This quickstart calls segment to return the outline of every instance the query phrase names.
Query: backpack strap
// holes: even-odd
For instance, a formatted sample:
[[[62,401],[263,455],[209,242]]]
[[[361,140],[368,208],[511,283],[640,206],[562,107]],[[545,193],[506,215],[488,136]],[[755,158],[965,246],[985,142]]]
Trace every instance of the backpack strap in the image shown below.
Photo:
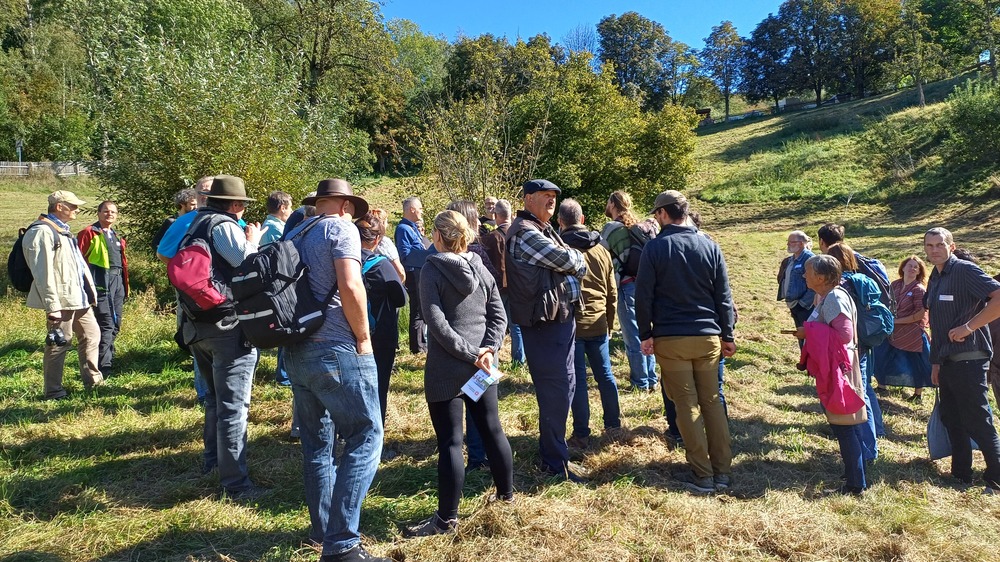
[[[303,236],[323,220],[333,216],[322,214],[314,217],[303,225],[301,229],[285,241],[293,241]],[[327,296],[323,301],[324,306],[328,306],[337,292],[338,290],[338,280],[336,276],[334,276],[334,282]],[[309,270],[308,266],[303,266],[305,267],[304,272]]]
[[[61,237],[72,238],[72,234],[61,228],[53,221],[42,214],[38,219],[30,224],[27,228],[23,229],[25,233],[32,228],[37,226],[46,225],[53,231],[54,239],[53,250],[58,250],[61,246]]]

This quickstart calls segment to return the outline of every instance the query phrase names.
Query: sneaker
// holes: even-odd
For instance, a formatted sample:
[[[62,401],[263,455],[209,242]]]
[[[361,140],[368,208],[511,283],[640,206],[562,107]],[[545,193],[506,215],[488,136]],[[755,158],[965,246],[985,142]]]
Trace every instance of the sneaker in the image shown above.
[[[715,490],[721,492],[727,490],[731,487],[733,482],[731,474],[719,474],[713,476]]]
[[[614,442],[623,442],[627,440],[628,435],[626,429],[623,427],[614,427],[612,428],[606,428],[604,431],[604,437],[608,440]]]
[[[687,471],[675,475],[674,478],[683,484],[686,488],[695,493],[702,494],[710,494],[716,491],[715,483],[712,477],[698,477],[692,472]]]
[[[839,494],[844,495],[848,495],[856,497],[861,497],[865,489],[846,485],[845,483],[838,491]]]
[[[289,438],[293,440],[298,440],[301,436],[300,426],[292,426],[289,433]]]
[[[433,535],[448,534],[455,533],[457,526],[457,519],[443,520],[436,512],[431,517],[415,525],[407,527],[404,531],[404,535],[409,538],[433,536]]]
[[[234,502],[248,504],[255,502],[271,494],[273,490],[253,485],[241,490],[235,491],[224,490],[223,495]]]
[[[359,544],[353,548],[343,552],[335,554],[322,555],[319,562],[394,562],[389,558],[379,557],[371,555],[364,548]]]
[[[589,447],[590,443],[589,437],[585,436],[577,436],[575,435],[570,437],[567,441],[567,446],[572,449],[576,449],[585,450]]]
[[[508,504],[513,504],[515,501],[515,497],[514,492],[510,492],[509,494],[505,495],[501,495],[495,492],[491,494],[487,497],[487,504],[503,503]]]

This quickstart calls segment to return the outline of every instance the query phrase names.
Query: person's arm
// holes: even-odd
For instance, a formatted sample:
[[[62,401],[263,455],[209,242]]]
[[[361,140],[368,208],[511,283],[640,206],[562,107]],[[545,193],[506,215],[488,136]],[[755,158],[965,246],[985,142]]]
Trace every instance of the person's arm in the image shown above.
[[[843,313],[841,313],[829,323],[830,325],[836,333],[842,344],[850,344],[854,338],[854,324],[849,316]]]
[[[519,233],[515,248],[519,251],[515,258],[528,264],[549,269],[561,274],[570,275],[580,279],[586,274],[587,268],[582,253],[572,248],[558,246],[538,231],[524,229]]]
[[[338,258],[334,260],[338,290],[340,294],[342,309],[356,339],[357,354],[362,355],[372,354],[372,346],[368,322],[367,297],[360,264],[357,260],[350,258]]]
[[[997,289],[988,295],[988,300],[986,306],[978,313],[963,325],[951,329],[948,334],[950,340],[956,342],[962,342],[967,337],[979,329],[1000,317],[1000,289]]]
[[[651,313],[657,275],[655,263],[652,256],[653,252],[644,250],[641,255],[638,271],[634,282],[635,286],[635,312],[642,354],[653,355],[653,325]]]
[[[485,317],[487,328],[480,346],[480,358],[482,354],[482,349],[487,348],[494,354],[498,351],[501,345],[506,331],[507,323],[506,313],[500,295],[498,286],[494,280],[483,275],[486,268],[479,268],[479,274],[482,283],[486,284],[487,293],[486,312]]]
[[[56,235],[49,226],[39,225],[28,229],[24,237],[23,246],[26,260],[34,280],[32,289],[38,291],[49,320],[57,320],[61,318],[61,307],[55,281],[55,254],[54,247]],[[62,243],[70,243],[70,239],[66,239]]]

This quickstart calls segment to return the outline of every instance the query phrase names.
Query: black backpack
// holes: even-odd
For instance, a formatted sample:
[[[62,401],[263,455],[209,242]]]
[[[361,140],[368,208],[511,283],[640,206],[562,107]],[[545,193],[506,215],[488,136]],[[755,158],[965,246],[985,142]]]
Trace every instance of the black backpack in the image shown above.
[[[639,224],[635,224],[627,230],[630,242],[630,247],[626,250],[627,254],[626,259],[622,266],[621,274],[627,276],[635,277],[638,273],[642,250],[646,243],[654,237],[641,228]]]
[[[28,230],[45,225],[52,229],[54,233],[54,245],[53,250],[58,250],[61,246],[61,237],[65,235],[49,219],[40,219],[31,223],[28,227],[19,229],[17,238],[8,257],[7,268],[10,285],[16,290],[22,292],[29,292],[34,279],[26,258],[23,245],[24,237]]]
[[[294,241],[304,235],[326,217],[319,215],[289,239],[271,243],[256,253],[249,256],[235,269],[231,284],[232,294],[241,328],[247,340],[257,347],[263,349],[281,347],[299,342],[316,332],[324,323],[326,309],[337,289],[336,282],[323,302],[314,297],[308,276],[309,268],[302,261]]]

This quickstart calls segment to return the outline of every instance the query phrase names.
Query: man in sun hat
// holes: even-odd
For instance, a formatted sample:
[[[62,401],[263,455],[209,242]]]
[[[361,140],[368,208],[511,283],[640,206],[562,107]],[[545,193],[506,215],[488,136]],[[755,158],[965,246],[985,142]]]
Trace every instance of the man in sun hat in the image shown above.
[[[72,335],[77,335],[80,371],[85,387],[89,389],[105,383],[98,364],[100,331],[93,309],[97,301],[96,287],[87,265],[67,224],[76,218],[80,207],[86,203],[70,191],[59,190],[49,195],[47,212],[28,228],[23,238],[23,248],[26,260],[33,276],[33,281],[27,296],[27,307],[45,310],[48,334],[43,356],[44,399],[59,399],[68,395],[62,385],[65,357]]]
[[[363,198],[355,195],[349,183],[342,179],[326,179],[318,183],[316,194],[303,200],[302,205],[315,205],[318,216],[307,218],[287,233],[286,239],[293,239],[301,259],[310,269],[310,284],[315,298],[323,300],[335,289],[324,316],[324,325],[308,339],[284,348],[285,367],[291,381],[302,446],[306,500],[311,520],[309,541],[322,547],[322,562],[389,561],[368,554],[361,543],[359,525],[362,503],[378,468],[383,441],[383,430],[378,389],[378,376],[370,336],[366,292],[361,271],[361,235],[351,219],[366,215],[369,205]],[[345,443],[342,455],[335,454],[338,435]]]
[[[719,395],[718,372],[720,356],[730,357],[735,351],[733,302],[724,258],[718,245],[691,225],[688,219],[689,205],[684,195],[675,190],[667,190],[657,195],[652,213],[661,227],[660,233],[643,247],[636,282],[636,312],[637,323],[643,354],[655,355],[661,370],[661,382],[668,398],[676,404],[677,420],[690,469],[675,476],[687,487],[698,494],[726,490],[732,484],[731,471],[732,457],[728,421]]]
[[[260,228],[256,222],[241,228],[238,223],[250,202],[243,180],[237,176],[219,175],[212,182],[205,206],[198,210],[185,236],[189,240],[200,239],[206,241],[211,253],[214,283],[228,300],[205,316],[181,307],[182,321],[181,332],[184,343],[188,345],[207,386],[205,401],[204,462],[203,469],[206,473],[217,467],[223,492],[230,498],[249,501],[262,495],[264,490],[254,485],[249,477],[246,456],[247,431],[252,381],[258,353],[244,338],[231,299],[230,285],[234,269],[248,256],[257,251]]]

